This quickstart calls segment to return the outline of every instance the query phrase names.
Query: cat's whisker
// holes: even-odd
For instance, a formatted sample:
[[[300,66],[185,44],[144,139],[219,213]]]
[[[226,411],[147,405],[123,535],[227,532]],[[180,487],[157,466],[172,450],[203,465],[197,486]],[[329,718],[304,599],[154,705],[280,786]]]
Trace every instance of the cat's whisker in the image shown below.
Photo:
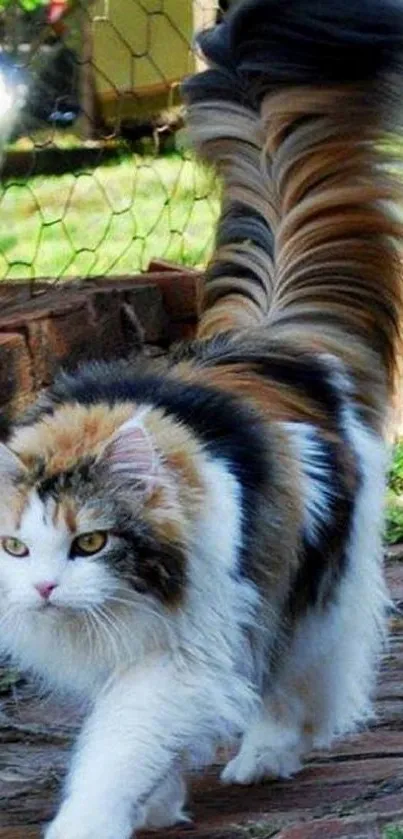
[[[21,608],[17,605],[13,605],[8,607],[6,612],[1,616],[0,621],[0,628],[4,625],[6,625],[8,621],[13,620],[13,630],[18,632],[18,628],[21,623],[23,619],[23,615],[21,613]],[[20,621],[15,621],[16,616],[20,616]]]
[[[94,612],[98,619],[103,631],[110,641],[114,653],[114,657],[117,663],[122,660],[122,649],[125,653],[129,661],[133,656],[133,652],[130,648],[127,641],[127,629],[124,624],[120,622],[120,625],[104,607],[99,606],[95,607]]]
[[[108,602],[132,607],[139,615],[148,615],[153,620],[147,627],[147,635],[153,632],[155,640],[154,643],[157,646],[161,646],[161,633],[158,629],[162,630],[164,643],[168,643],[169,647],[173,652],[177,647],[177,639],[173,627],[168,620],[157,607],[154,607],[152,603],[144,598],[132,599],[126,599],[113,595],[108,598]]]
[[[100,645],[104,655],[105,642],[108,648],[112,653],[112,657],[114,661],[118,660],[118,651],[116,638],[105,621],[102,613],[100,613],[100,607],[94,605],[89,612],[95,631],[94,633]]]
[[[114,628],[119,638],[119,641],[124,643],[125,652],[128,659],[133,658],[133,650],[132,645],[129,639],[127,622],[114,611],[112,611],[105,606],[101,609],[104,616]],[[149,638],[150,632],[150,628],[147,624],[147,635]]]
[[[86,611],[83,616],[83,622],[85,629],[88,641],[89,651],[89,656],[91,660],[95,651],[96,632],[96,628],[92,621],[92,617],[90,612]]]

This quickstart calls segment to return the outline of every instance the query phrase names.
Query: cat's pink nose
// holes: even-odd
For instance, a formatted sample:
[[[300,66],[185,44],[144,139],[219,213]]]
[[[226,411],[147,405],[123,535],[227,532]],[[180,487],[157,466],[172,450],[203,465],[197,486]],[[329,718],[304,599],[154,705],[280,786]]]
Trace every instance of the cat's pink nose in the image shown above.
[[[35,585],[35,587],[41,596],[44,600],[48,600],[53,591],[57,586],[56,582],[45,581]]]

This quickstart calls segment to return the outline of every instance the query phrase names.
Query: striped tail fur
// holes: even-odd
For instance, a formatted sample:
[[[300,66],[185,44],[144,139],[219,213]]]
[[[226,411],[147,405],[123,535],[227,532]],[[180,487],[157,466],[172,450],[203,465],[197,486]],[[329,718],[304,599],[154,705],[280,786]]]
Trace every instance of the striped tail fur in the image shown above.
[[[399,0],[255,0],[236,4],[223,24],[201,35],[200,45],[211,67],[188,81],[185,87],[191,135],[202,158],[215,164],[224,181],[223,211],[218,227],[216,251],[206,273],[205,311],[200,326],[201,338],[231,328],[267,322],[272,335],[299,342],[302,347],[333,353],[347,363],[364,389],[379,381],[390,391],[396,370],[402,302],[401,259],[403,195],[397,135],[403,124],[403,6]]]
[[[262,152],[264,137],[259,114],[244,95],[244,90],[231,66],[232,60],[221,41],[215,57],[215,44],[207,45],[210,33],[199,35],[200,44],[211,62],[217,66],[194,76],[185,83],[184,92],[188,105],[187,120],[191,138],[200,158],[205,162],[215,166],[224,183],[221,214],[218,226],[214,256],[206,272],[204,290],[204,313],[200,321],[198,334],[200,338],[208,338],[218,333],[258,326],[268,314],[274,281],[273,257],[274,243],[273,232],[277,223],[276,206],[269,179],[262,177]],[[212,31],[213,36],[222,30],[220,26]],[[226,34],[229,27],[225,24],[222,31]]]

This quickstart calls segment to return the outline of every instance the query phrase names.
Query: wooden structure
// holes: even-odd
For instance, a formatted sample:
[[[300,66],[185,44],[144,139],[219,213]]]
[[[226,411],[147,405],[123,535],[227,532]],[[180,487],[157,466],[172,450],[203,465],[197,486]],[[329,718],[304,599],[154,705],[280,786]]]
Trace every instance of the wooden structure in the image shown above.
[[[200,64],[193,48],[194,34],[202,28],[213,25],[216,19],[217,7],[215,0],[160,0],[97,0],[89,8],[92,25],[92,49],[91,64],[93,69],[96,98],[104,121],[114,127],[125,121],[140,120],[177,104],[179,100],[178,86],[182,78],[194,70]]]

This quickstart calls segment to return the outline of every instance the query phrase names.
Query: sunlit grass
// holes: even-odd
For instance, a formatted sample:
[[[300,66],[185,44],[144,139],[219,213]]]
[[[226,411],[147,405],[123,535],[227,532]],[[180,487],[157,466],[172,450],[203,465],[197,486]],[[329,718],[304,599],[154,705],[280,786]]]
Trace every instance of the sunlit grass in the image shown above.
[[[132,273],[145,268],[152,257],[162,257],[192,266],[204,265],[212,248],[214,224],[218,212],[219,191],[213,175],[197,166],[192,159],[173,154],[161,157],[131,155],[109,164],[75,174],[33,177],[27,180],[7,180],[0,189],[0,279],[33,279],[43,277],[62,279],[91,275]]]

